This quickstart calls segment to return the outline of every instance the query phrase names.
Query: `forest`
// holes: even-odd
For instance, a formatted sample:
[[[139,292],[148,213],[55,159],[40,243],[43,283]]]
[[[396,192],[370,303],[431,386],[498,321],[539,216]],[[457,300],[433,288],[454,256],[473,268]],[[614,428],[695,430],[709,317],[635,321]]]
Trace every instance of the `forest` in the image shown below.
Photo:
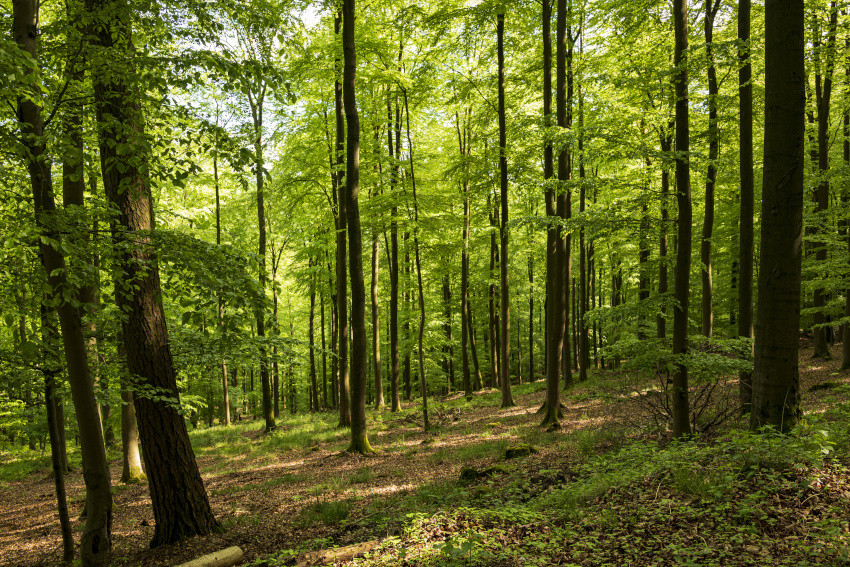
[[[0,42],[0,386],[0,565],[188,565],[195,567],[310,565],[842,565],[850,563],[850,121],[850,4],[835,0],[430,0],[363,2],[352,0],[64,0],[0,0],[10,31]]]

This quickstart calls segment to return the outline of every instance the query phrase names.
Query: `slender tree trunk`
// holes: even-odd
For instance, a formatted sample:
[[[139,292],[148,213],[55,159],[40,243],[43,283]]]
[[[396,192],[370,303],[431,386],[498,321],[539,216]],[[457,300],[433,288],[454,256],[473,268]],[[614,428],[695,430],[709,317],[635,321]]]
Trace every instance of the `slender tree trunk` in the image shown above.
[[[589,344],[588,329],[585,318],[588,310],[587,301],[588,296],[587,283],[587,253],[585,241],[585,228],[583,224],[579,231],[579,285],[577,322],[578,326],[578,343],[579,381],[586,381],[589,364]],[[580,190],[580,212],[584,214],[586,207],[586,176],[584,146],[584,103],[581,85],[579,85],[579,122],[578,143]]]
[[[661,219],[659,243],[659,277],[658,292],[662,297],[668,293],[668,236],[669,214],[668,204],[670,184],[670,171],[666,163],[662,162],[661,167]],[[667,300],[663,298],[656,321],[657,338],[666,339],[667,310]],[[670,155],[673,139],[672,130],[675,123],[671,123],[669,127],[660,133],[660,147],[665,157]]]
[[[220,186],[218,166],[218,133],[216,130],[215,146],[213,156],[213,163],[215,194],[216,241],[217,246],[221,246],[221,217],[220,194]],[[223,406],[224,426],[231,426],[230,401],[226,360],[222,355],[221,366],[221,371],[222,375],[221,379],[223,398]],[[218,322],[220,333],[224,333],[224,306],[221,297],[218,297]],[[217,104],[216,109],[216,126],[218,126],[218,114],[219,110]]]
[[[470,218],[470,198],[469,193],[470,185],[468,160],[470,156],[469,123],[472,108],[468,107],[464,114],[463,126],[459,116],[456,112],[456,123],[460,156],[463,161],[462,169],[463,173],[462,190],[464,201],[464,215],[462,237],[463,245],[461,257],[461,337],[463,388],[467,398],[471,397],[473,387],[470,366],[470,355],[469,351],[472,328],[469,322],[470,309],[469,304],[469,240]]]
[[[738,22],[739,58],[739,124],[740,210],[738,272],[738,307],[737,328],[738,336],[752,339],[754,335],[753,324],[754,201],[753,148],[753,119],[752,74],[750,36],[751,0],[739,0]],[[742,370],[739,374],[739,398],[743,414],[749,413],[752,399],[752,372]]]
[[[444,330],[446,342],[443,347],[443,369],[447,379],[447,393],[449,393],[455,388],[454,377],[454,356],[452,343],[453,337],[451,303],[451,291],[449,274],[445,273],[443,280],[443,286],[444,316],[445,320],[444,325]]]
[[[65,478],[67,471],[64,440],[60,438],[59,429],[64,428],[64,424],[58,421],[56,385],[56,375],[60,369],[48,359],[43,368],[46,416],[51,453],[51,459],[59,520],[63,543],[63,562],[69,564],[73,561],[75,552],[74,543],[66,493]],[[42,326],[42,339],[45,345],[58,344],[59,339],[55,321],[47,310],[44,300],[40,306]],[[25,342],[24,325],[21,325],[21,343]]]
[[[705,198],[705,209],[700,251],[702,294],[701,306],[702,310],[702,334],[707,337],[711,337],[713,333],[713,285],[712,262],[712,243],[715,201],[714,194],[717,175],[717,161],[719,154],[718,115],[718,103],[717,99],[719,92],[714,57],[713,34],[715,17],[719,8],[720,0],[705,0],[704,28],[706,43],[706,54],[708,62],[708,136],[709,148]]]
[[[320,317],[321,339],[322,361],[322,396],[321,409],[327,409],[328,407],[327,361],[326,340],[325,302],[325,297],[323,289],[320,293]]]
[[[420,255],[419,232],[419,214],[414,163],[413,147],[410,126],[410,118],[407,91],[403,88],[404,104],[406,119],[406,129],[414,211],[414,231],[413,235],[414,245],[415,264],[417,275],[418,298],[420,319],[417,339],[418,349],[418,364],[420,387],[420,391],[422,399],[423,425],[424,432],[429,432],[429,421],[427,401],[427,383],[425,369],[423,339],[425,323],[425,309],[423,283]]]
[[[529,297],[528,337],[528,363],[529,381],[535,381],[534,350],[534,295],[535,291],[534,286],[534,262],[533,251],[529,250],[528,259]],[[535,210],[532,214],[536,214]]]
[[[349,339],[347,265],[348,213],[347,192],[345,185],[349,181],[344,181],[345,171],[345,135],[346,123],[343,111],[343,87],[339,80],[340,62],[336,59],[337,77],[335,84],[336,148],[336,174],[337,178],[339,226],[337,232],[336,282],[337,286],[337,312],[338,381],[339,427],[351,427],[350,395],[349,390],[350,379],[349,374]],[[335,33],[340,34],[343,16],[341,10],[335,17]]]
[[[573,41],[571,23],[573,5],[565,0],[558,0],[557,43],[558,47],[556,55],[556,110],[558,126],[563,129],[572,130],[573,75]],[[563,246],[562,264],[563,268],[562,304],[564,332],[561,362],[561,381],[565,390],[573,385],[570,348],[570,286],[572,281],[571,258],[572,244],[571,233],[562,234]],[[568,183],[572,178],[571,151],[568,146],[564,146],[558,156],[558,180],[563,189],[560,195],[559,214],[564,219],[570,219],[572,208],[572,193]]]
[[[829,121],[835,57],[838,13],[835,1],[831,2],[826,45],[821,46],[820,35],[817,29],[814,48],[820,64],[816,63],[815,83],[817,111],[817,122],[818,174],[821,179],[815,193],[815,211],[816,217],[813,229],[813,234],[823,233],[827,231],[828,223],[826,216],[829,205],[830,184],[826,178],[829,168]],[[827,319],[824,312],[826,305],[827,291],[819,285],[814,289],[814,357],[827,359],[831,358],[827,338]],[[827,261],[827,249],[824,243],[816,243],[811,246],[815,251],[815,260],[822,265]],[[825,49],[825,53],[819,52]]]
[[[346,164],[345,189],[347,204],[349,251],[349,268],[351,284],[351,316],[352,338],[351,377],[351,441],[350,451],[371,454],[372,450],[367,436],[365,407],[368,352],[365,316],[365,285],[362,263],[362,242],[358,195],[359,187],[360,124],[355,95],[356,57],[354,29],[355,19],[355,0],[343,0],[343,49],[344,59],[343,92],[346,126]]]
[[[497,288],[495,282],[494,273],[496,266],[498,250],[497,252],[496,222],[495,217],[492,211],[491,197],[488,194],[488,203],[490,227],[491,232],[490,237],[490,257],[489,314],[489,340],[490,362],[490,386],[494,387],[498,384],[499,370],[499,360],[498,337],[499,329],[497,311]]]
[[[410,302],[410,266],[409,247],[408,242],[410,234],[406,231],[403,236],[405,253],[404,258],[405,284],[405,289],[403,297],[406,313]],[[411,355],[410,349],[406,349],[403,371],[403,379],[404,397],[407,402],[412,401]],[[410,324],[409,317],[406,317],[404,325],[405,339],[408,340],[410,336]]]
[[[759,299],[755,329],[755,354],[752,407],[750,426],[755,430],[764,425],[773,425],[783,431],[789,431],[801,417],[798,362],[801,279],[802,218],[804,194],[805,96],[804,43],[804,4],[802,0],[768,0],[765,9],[765,111],[764,185],[762,196],[761,244],[758,287]]]
[[[399,388],[399,376],[400,368],[398,334],[399,278],[398,247],[398,208],[396,202],[399,179],[399,166],[393,161],[400,158],[395,151],[393,139],[394,125],[392,99],[388,90],[387,101],[387,113],[388,121],[387,126],[388,150],[392,167],[391,182],[391,191],[393,195],[393,204],[391,210],[390,239],[390,299],[389,303],[390,317],[390,367],[391,411],[396,412],[400,411]]]
[[[92,383],[80,313],[63,295],[62,290],[68,286],[65,257],[61,251],[61,234],[53,225],[56,206],[54,201],[50,162],[44,137],[41,109],[37,95],[32,98],[22,98],[16,103],[22,143],[26,148],[28,169],[33,197],[36,225],[48,238],[39,239],[40,260],[47,274],[47,282],[51,290],[59,319],[69,380],[79,428],[82,459],[85,475],[87,517],[80,544],[80,553],[83,567],[106,565],[110,562],[111,546],[112,500],[109,472],[102,429]],[[13,0],[13,40],[37,62],[38,13],[33,0]],[[32,75],[32,70],[22,69],[23,74]],[[46,243],[48,239],[56,241],[55,247]]]
[[[500,297],[501,317],[501,353],[500,378],[502,394],[501,408],[515,406],[512,396],[510,372],[510,343],[509,258],[508,249],[509,243],[508,216],[508,174],[506,150],[505,84],[504,58],[504,25],[505,13],[498,13],[497,19],[498,97],[499,133],[500,192],[501,196],[501,213],[500,232],[501,236],[500,273],[501,293]]]
[[[315,354],[315,325],[316,303],[316,277],[311,274],[310,297],[310,308],[308,324],[308,332],[310,367],[311,393],[311,410],[320,412],[317,373]],[[309,269],[318,264],[318,262],[314,263],[312,257],[308,261]]]
[[[850,54],[845,59],[845,102],[843,114],[843,158],[845,167],[850,169],[850,107],[847,99],[850,95]],[[850,367],[850,323],[846,322],[842,325],[842,371]],[[850,288],[846,288],[845,295],[844,316],[850,319]],[[848,257],[850,257],[850,220],[845,220],[845,235],[848,251]],[[850,197],[850,193],[846,186],[842,191],[842,203],[846,208]],[[845,41],[845,53],[850,53],[850,36]]]
[[[687,60],[688,38],[687,32],[688,0],[674,0],[675,46],[674,63],[676,67],[675,83],[676,103],[676,192],[678,207],[678,244],[675,280],[675,297],[677,304],[674,308],[673,355],[685,354],[688,349],[688,312],[690,288],[692,217],[692,207],[689,164],[689,116]],[[678,437],[691,433],[690,423],[688,389],[688,367],[680,362],[676,369],[673,380],[673,436]]]
[[[375,390],[375,409],[379,409],[385,406],[381,357],[380,327],[378,285],[379,266],[378,233],[376,229],[372,239],[372,274],[371,291],[372,313],[372,343]]]

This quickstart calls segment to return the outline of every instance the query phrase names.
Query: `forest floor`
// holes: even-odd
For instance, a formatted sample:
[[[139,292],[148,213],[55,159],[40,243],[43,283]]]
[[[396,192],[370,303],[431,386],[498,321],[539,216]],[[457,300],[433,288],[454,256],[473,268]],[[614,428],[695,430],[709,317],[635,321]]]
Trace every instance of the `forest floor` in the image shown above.
[[[549,433],[538,427],[545,386],[542,381],[513,387],[516,406],[500,410],[497,390],[480,391],[469,401],[460,394],[430,400],[432,433],[422,433],[420,407],[412,403],[395,415],[387,410],[369,412],[369,435],[377,454],[366,457],[347,453],[347,431],[335,428],[335,414],[281,416],[278,431],[263,436],[259,420],[193,431],[191,436],[213,509],[225,531],[151,550],[147,549],[155,526],[146,485],[119,485],[120,461],[111,448],[114,494],[113,551],[116,565],[171,566],[236,544],[245,550],[246,565],[289,565],[303,552],[376,540],[381,542],[359,565],[850,565],[850,478],[847,471],[848,441],[847,372],[840,372],[840,344],[830,362],[813,361],[806,343],[801,353],[801,379],[805,414],[816,417],[791,437],[729,433],[735,422],[710,436],[711,442],[667,443],[668,432],[657,429],[644,382],[625,387],[622,373],[599,371],[564,394],[563,428]],[[41,456],[26,464],[32,472],[0,480],[0,566],[30,567],[59,564],[61,544],[48,456]],[[85,489],[79,471],[66,477],[75,537],[79,538]],[[505,459],[506,448],[528,443],[539,451],[520,458]],[[734,401],[737,382],[728,381],[718,390]],[[0,452],[0,466],[13,468],[8,454]],[[467,480],[460,479],[464,466],[476,470]]]

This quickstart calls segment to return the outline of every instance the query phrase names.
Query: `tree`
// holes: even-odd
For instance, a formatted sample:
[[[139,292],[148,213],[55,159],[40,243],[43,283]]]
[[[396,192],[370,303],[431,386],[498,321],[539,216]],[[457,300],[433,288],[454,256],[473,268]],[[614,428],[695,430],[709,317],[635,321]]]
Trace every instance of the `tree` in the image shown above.
[[[151,247],[154,218],[148,179],[140,90],[136,81],[134,54],[130,24],[131,8],[121,0],[87,0],[87,9],[92,20],[93,60],[96,64],[93,76],[102,172],[107,196],[119,212],[117,229],[112,237],[125,279],[117,292],[120,308],[127,318],[122,323],[129,370],[137,388],[136,408],[156,525],[151,547],[174,542],[189,536],[209,533],[221,528],[212,513],[179,406],[179,397],[163,307],[157,257]]]
[[[500,228],[501,242],[501,253],[500,272],[501,294],[500,300],[501,314],[501,353],[500,378],[502,394],[502,407],[510,407],[514,405],[511,390],[510,365],[510,312],[509,289],[509,260],[508,249],[509,241],[508,218],[508,189],[507,138],[505,108],[504,31],[504,24],[505,16],[504,12],[498,12],[497,17],[498,104],[499,124],[499,148],[501,212]]]
[[[765,7],[765,77],[764,174],[761,215],[761,240],[758,284],[759,298],[755,328],[755,357],[753,375],[753,391],[750,427],[755,430],[765,425],[772,425],[783,431],[791,430],[800,418],[799,368],[798,363],[802,250],[802,220],[804,193],[805,106],[806,102],[804,59],[804,2],[800,0],[767,0]]]
[[[39,252],[60,324],[65,357],[79,429],[86,488],[86,521],[80,544],[80,554],[84,567],[108,565],[111,557],[112,499],[110,478],[98,406],[95,397],[80,313],[66,294],[69,280],[64,256],[61,248],[62,236],[54,224],[56,211],[51,174],[51,164],[44,135],[40,90],[19,98],[17,106],[18,119],[21,131],[22,153],[29,173],[37,227],[44,232],[44,237],[39,238]],[[24,74],[37,86],[38,56],[38,11],[33,0],[14,0],[12,38],[26,55],[22,60]],[[47,400],[53,400],[52,380],[49,376],[46,383]],[[56,416],[51,409],[50,418],[54,429],[58,427]],[[59,472],[54,459],[54,474]],[[65,498],[60,489],[59,500]],[[66,558],[70,555],[66,547]]]
[[[362,243],[358,197],[359,191],[359,178],[360,124],[355,95],[356,63],[356,51],[354,31],[355,17],[355,0],[343,0],[342,12],[343,26],[342,33],[344,62],[343,85],[343,98],[346,122],[346,160],[345,195],[347,210],[349,249],[349,266],[351,285],[351,304],[352,346],[351,369],[351,431],[352,441],[349,450],[365,454],[373,452],[367,436],[365,408],[368,353],[365,313],[366,294],[362,263]]]
[[[750,41],[751,0],[739,0],[738,20],[739,96],[739,149],[740,205],[738,271],[738,336],[753,339],[753,311],[754,205],[753,148],[753,102],[751,50]],[[746,370],[739,373],[739,397],[743,413],[749,412],[752,395],[752,373]]]
[[[544,144],[544,180],[546,184],[545,203],[548,222],[547,227],[546,262],[547,269],[546,290],[546,388],[545,415],[541,426],[547,426],[553,429],[559,428],[560,400],[560,381],[561,359],[564,341],[563,297],[564,261],[565,250],[560,225],[556,223],[562,211],[562,200],[558,198],[553,179],[554,160],[551,136],[552,117],[551,98],[552,93],[551,74],[551,7],[550,0],[543,0],[542,18],[543,24],[543,102],[544,125],[551,131],[546,133]],[[558,86],[560,93],[563,56],[562,51],[564,47],[562,43],[565,39],[566,19],[563,8],[566,2],[558,1],[557,31]]]
[[[692,207],[689,162],[689,116],[687,60],[688,38],[687,24],[688,8],[687,0],[673,0],[675,32],[675,44],[674,63],[676,67],[675,83],[676,109],[676,193],[678,208],[678,243],[674,293],[677,303],[674,307],[673,355],[684,355],[688,349],[688,317],[690,268],[691,264]],[[688,369],[683,361],[678,361],[673,381],[673,436],[679,437],[690,433],[688,376]]]

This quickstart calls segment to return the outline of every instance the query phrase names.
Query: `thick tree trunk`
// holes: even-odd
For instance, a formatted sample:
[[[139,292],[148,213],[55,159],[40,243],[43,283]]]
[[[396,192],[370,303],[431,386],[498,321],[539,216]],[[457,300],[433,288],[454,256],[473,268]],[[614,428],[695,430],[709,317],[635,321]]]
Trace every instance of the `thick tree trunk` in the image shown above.
[[[755,354],[752,407],[749,426],[753,429],[772,424],[784,432],[790,430],[801,417],[799,383],[799,321],[800,313],[802,220],[804,193],[805,97],[804,44],[804,0],[768,0],[765,9],[765,114],[764,183],[762,196],[761,245],[758,283],[759,299],[755,329]]]
[[[359,173],[360,127],[355,95],[356,58],[354,29],[355,19],[355,0],[343,0],[343,50],[344,58],[343,93],[346,124],[346,164],[345,187],[347,206],[349,249],[349,269],[351,285],[351,316],[352,338],[351,375],[351,431],[352,441],[349,450],[365,454],[373,452],[367,436],[365,407],[368,358],[368,346],[365,317],[366,294],[362,263],[362,240],[359,207]]]
[[[62,290],[67,289],[68,279],[65,259],[61,250],[61,233],[54,228],[52,218],[56,210],[54,199],[49,157],[43,135],[43,121],[36,97],[18,99],[17,109],[22,141],[27,151],[27,164],[33,196],[36,225],[48,238],[38,240],[40,257],[58,314],[69,380],[78,423],[86,489],[86,508],[88,512],[80,544],[80,553],[83,567],[108,565],[111,557],[112,496],[103,435],[87,354],[80,313],[63,295]],[[12,36],[17,45],[37,61],[38,15],[35,3],[31,0],[14,0]],[[56,246],[47,244],[47,239],[56,241]],[[22,70],[28,75],[33,72]]]
[[[559,198],[554,186],[554,160],[551,131],[545,136],[544,155],[544,177],[546,181],[545,204],[548,218],[546,256],[547,275],[546,282],[546,309],[545,354],[546,390],[545,415],[541,424],[552,429],[559,428],[561,358],[563,350],[564,326],[563,312],[564,244],[559,225],[552,222],[563,213],[563,200]],[[552,124],[551,37],[551,0],[543,0],[542,17],[543,25],[543,110],[545,123],[550,129]],[[556,24],[558,105],[560,112],[563,87],[563,67],[566,37],[566,27],[565,0],[559,0]]]
[[[676,109],[676,192],[678,207],[677,261],[675,275],[675,297],[677,304],[674,308],[673,343],[673,355],[682,355],[688,351],[688,312],[690,289],[692,218],[692,207],[689,162],[689,116],[687,60],[688,39],[687,30],[688,0],[674,0],[675,44],[674,63],[677,69],[675,77]],[[673,436],[678,437],[690,434],[688,367],[679,362],[674,375],[672,396],[673,422]]]
[[[130,374],[138,378],[146,391],[156,392],[156,396],[142,395],[136,399],[137,417],[145,459],[156,526],[151,546],[171,543],[188,536],[206,534],[221,528],[212,513],[189,440],[185,422],[178,410],[179,397],[162,302],[158,268],[151,244],[150,232],[154,229],[153,206],[146,176],[147,156],[139,150],[137,138],[143,136],[141,108],[129,79],[134,73],[112,74],[106,68],[93,73],[104,184],[109,201],[117,208],[120,230],[114,236],[126,282],[133,286],[119,291],[120,308],[128,316],[123,325]],[[130,66],[133,49],[129,30],[130,8],[112,0],[89,0],[87,5],[98,24],[94,29],[97,48],[105,50],[111,60]]]
[[[750,37],[751,7],[751,0],[739,0],[738,20],[739,60],[739,125],[740,210],[737,303],[738,307],[737,322],[737,330],[738,336],[752,339],[754,335],[753,324],[753,273],[754,251],[754,200],[753,149],[753,117],[752,76]],[[743,414],[749,413],[752,399],[752,372],[742,370],[739,374],[739,398]]]

